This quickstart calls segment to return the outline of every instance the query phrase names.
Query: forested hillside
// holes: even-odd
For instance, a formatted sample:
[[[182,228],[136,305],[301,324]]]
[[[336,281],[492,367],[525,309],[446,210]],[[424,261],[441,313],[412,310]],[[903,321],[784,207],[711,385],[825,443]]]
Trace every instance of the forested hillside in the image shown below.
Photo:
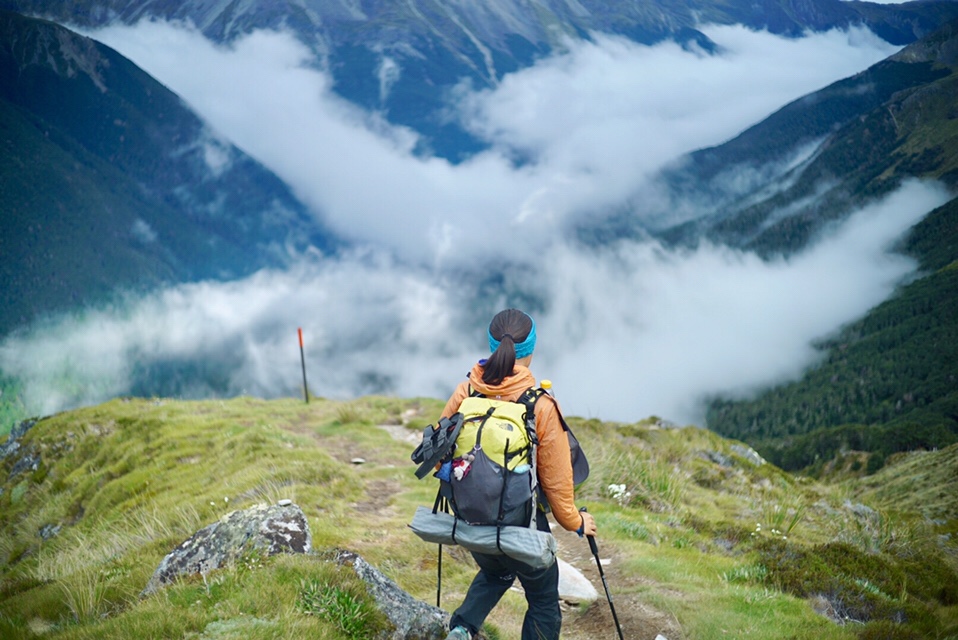
[[[284,266],[298,252],[331,246],[330,236],[275,175],[210,129],[176,95],[112,49],[52,23],[0,10],[0,256],[0,336],[47,315],[102,303],[120,291],[142,291],[164,284],[201,279],[241,277],[266,266]]]
[[[765,456],[786,469],[800,469],[825,462],[844,449],[875,452],[870,468],[880,467],[885,456],[898,451],[942,447],[958,441],[958,223],[958,200],[953,200],[916,224],[902,249],[920,263],[921,276],[862,319],[821,343],[820,348],[828,354],[824,362],[799,381],[767,392],[752,401],[715,401],[708,412],[709,427],[725,435],[744,439],[755,445]]]

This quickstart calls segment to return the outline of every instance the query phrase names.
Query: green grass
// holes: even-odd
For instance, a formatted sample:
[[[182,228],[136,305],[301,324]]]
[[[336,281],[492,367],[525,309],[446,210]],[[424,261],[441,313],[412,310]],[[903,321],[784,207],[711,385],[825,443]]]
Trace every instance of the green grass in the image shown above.
[[[893,456],[885,467],[873,475],[866,478],[845,483],[850,491],[860,498],[892,511],[903,511],[919,514],[930,521],[953,520],[958,512],[958,476],[953,472],[958,466],[958,444],[936,451],[917,451]]]
[[[123,399],[42,419],[22,440],[23,450],[41,453],[39,470],[5,479],[0,496],[0,636],[7,638],[127,638],[134,637],[369,638],[386,622],[352,572],[327,561],[327,552],[341,547],[355,551],[418,599],[435,603],[437,548],[414,537],[406,527],[416,506],[433,502],[435,483],[415,480],[409,454],[413,446],[393,436],[417,433],[441,411],[441,401],[369,397],[348,402],[238,399],[194,402]],[[629,425],[570,419],[592,462],[592,477],[578,490],[578,503],[588,506],[599,524],[601,554],[614,560],[606,569],[624,628],[636,634],[649,623],[642,611],[670,624],[668,638],[854,638],[879,633],[899,609],[912,616],[894,632],[952,634],[958,627],[952,593],[929,586],[955,579],[953,545],[942,548],[936,533],[912,513],[884,510],[872,487],[854,484],[824,485],[748,461],[726,440],[702,428],[659,429],[654,419]],[[307,514],[316,554],[306,557],[245,558],[224,569],[180,581],[145,599],[139,594],[164,555],[190,535],[233,510],[285,498],[293,499]],[[859,626],[840,626],[815,611],[817,589],[837,584],[850,596],[868,598],[876,619]],[[461,600],[476,571],[470,556],[458,547],[443,551],[442,605],[451,611]],[[526,605],[520,593],[509,592],[487,621],[488,637],[515,640]],[[594,622],[607,605],[601,597],[587,612],[567,612],[564,627],[572,638],[606,637],[610,629]],[[827,572],[815,558],[837,549],[856,561]],[[881,474],[908,467],[909,459],[892,460]],[[56,525],[60,532],[44,541],[37,532]],[[589,560],[577,564],[588,573]]]

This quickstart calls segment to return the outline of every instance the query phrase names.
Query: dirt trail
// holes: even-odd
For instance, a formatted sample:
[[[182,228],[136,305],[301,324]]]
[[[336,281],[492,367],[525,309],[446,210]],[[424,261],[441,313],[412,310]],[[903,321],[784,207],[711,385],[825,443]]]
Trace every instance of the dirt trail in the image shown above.
[[[633,592],[639,585],[652,586],[653,582],[620,573],[617,568],[624,559],[619,556],[613,546],[602,544],[601,531],[597,540],[600,558],[603,562],[603,570],[624,640],[654,640],[659,634],[669,640],[685,640],[685,636],[677,620],[669,613],[658,610]],[[564,616],[562,637],[572,640],[614,640],[618,638],[614,621],[601,577],[587,541],[554,525],[553,531],[558,543],[559,557],[580,571],[593,584],[600,596],[584,613]]]

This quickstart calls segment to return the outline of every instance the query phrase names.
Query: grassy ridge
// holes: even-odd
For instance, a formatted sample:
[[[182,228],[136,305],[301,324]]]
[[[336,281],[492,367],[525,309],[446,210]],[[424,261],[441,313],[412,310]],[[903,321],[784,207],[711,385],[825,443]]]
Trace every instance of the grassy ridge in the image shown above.
[[[436,547],[420,542],[405,527],[417,505],[431,504],[435,485],[413,477],[408,440],[440,411],[440,401],[369,398],[348,402],[237,399],[228,401],[119,400],[42,419],[22,438],[20,451],[3,462],[0,502],[0,635],[6,638],[109,638],[154,637],[343,638],[370,637],[384,622],[355,578],[323,560],[323,553],[337,547],[353,549],[415,596],[432,603],[435,595]],[[754,457],[747,448],[700,428],[662,429],[654,419],[630,425],[571,419],[592,460],[592,474],[577,496],[597,518],[606,571],[627,637],[656,626],[670,638],[794,638],[941,637],[958,632],[958,594],[934,584],[958,585],[953,544],[945,545],[937,535],[956,524],[956,508],[946,504],[933,525],[909,512],[887,512],[881,495],[868,494],[870,507],[848,501],[859,486],[830,487],[792,476]],[[138,595],[163,556],[195,531],[233,510],[291,497],[307,513],[317,554],[309,557],[251,558],[202,578],[186,579],[144,600]],[[449,548],[443,567],[443,607],[452,608],[462,598],[475,567],[459,548]],[[613,627],[602,599],[586,611],[566,613],[564,630],[576,638],[607,638]],[[517,638],[525,601],[510,591],[486,624],[490,638]],[[560,539],[560,556],[575,564],[598,584],[586,545],[573,536]],[[39,454],[38,468],[10,475],[18,458]],[[838,625],[818,611],[853,615],[860,625]],[[855,561],[824,566],[816,558],[841,552]]]

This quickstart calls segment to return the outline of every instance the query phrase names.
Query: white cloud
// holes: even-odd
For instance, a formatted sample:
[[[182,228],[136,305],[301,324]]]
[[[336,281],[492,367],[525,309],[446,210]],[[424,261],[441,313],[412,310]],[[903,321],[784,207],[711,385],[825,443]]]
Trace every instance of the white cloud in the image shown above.
[[[195,358],[217,364],[229,374],[224,393],[298,395],[300,380],[297,326],[304,327],[311,389],[320,395],[343,398],[372,391],[442,397],[483,353],[485,315],[531,293],[544,299],[534,371],[553,380],[567,413],[628,421],[655,414],[681,422],[701,421],[699,398],[720,391],[736,393],[798,375],[816,358],[809,342],[858,317],[892,291],[894,284],[914,267],[908,260],[886,256],[887,244],[946,196],[934,185],[912,184],[855,217],[829,237],[787,261],[764,262],[750,254],[707,245],[693,252],[667,250],[654,243],[623,243],[595,250],[574,248],[562,238],[563,224],[626,202],[652,172],[683,152],[720,142],[789,101],[878,61],[894,49],[864,31],[834,32],[790,40],[733,27],[705,29],[726,53],[709,58],[666,44],[647,48],[605,35],[505,79],[496,90],[460,94],[460,112],[494,147],[461,164],[413,156],[416,136],[345,103],[331,92],[328,78],[311,66],[308,51],[286,34],[259,32],[226,47],[214,46],[188,27],[143,22],[135,27],[112,27],[95,33],[186,98],[217,132],[267,164],[339,232],[369,246],[335,261],[305,262],[286,272],[263,272],[239,282],[182,285],[111,309],[90,310],[0,342],[0,367],[25,379],[29,406],[42,413],[124,394],[140,368]],[[511,283],[476,301],[482,277],[506,257],[519,264],[504,275]],[[400,69],[384,75],[384,91]]]
[[[724,141],[789,101],[877,62],[897,50],[866,30],[834,31],[791,40],[738,27],[708,27],[703,30],[724,49],[723,55],[703,56],[669,43],[649,47],[597,33],[594,42],[571,42],[569,51],[506,77],[497,89],[475,93],[462,90],[458,107],[471,128],[494,144],[494,149],[455,166],[442,159],[414,157],[415,133],[385,123],[336,97],[326,75],[315,68],[309,50],[286,33],[256,32],[228,47],[214,45],[193,29],[177,24],[142,22],[135,26],[113,26],[94,33],[180,94],[219,131],[271,168],[344,237],[390,249],[409,261],[459,261],[458,251],[468,255],[494,248],[506,256],[544,249],[554,240],[543,228],[618,205],[639,188],[647,175],[682,153]],[[511,162],[517,155],[528,161],[519,169]]]
[[[131,228],[131,232],[135,239],[144,244],[151,244],[156,240],[157,234],[147,222],[137,217]]]
[[[889,246],[926,213],[951,198],[940,186],[910,182],[890,197],[857,213],[834,233],[793,258],[764,262],[753,254],[707,245],[693,252],[669,253],[652,244],[623,244],[615,255],[597,260],[571,254],[551,278],[554,310],[539,333],[548,337],[553,322],[560,321],[561,349],[542,358],[562,383],[561,396],[579,411],[592,416],[632,419],[653,413],[675,420],[702,423],[700,400],[711,394],[744,395],[772,384],[796,378],[819,357],[811,342],[856,319],[889,296],[898,282],[915,268],[910,259],[887,253]]]
[[[856,214],[835,233],[792,259],[764,262],[752,254],[709,245],[693,252],[670,252],[653,243],[626,243],[591,255],[560,246],[553,249],[548,267],[526,275],[541,286],[549,307],[537,316],[540,338],[533,370],[552,381],[567,413],[630,421],[654,414],[684,423],[701,421],[701,397],[718,392],[738,393],[799,375],[817,357],[809,342],[856,318],[889,295],[897,282],[915,267],[910,260],[886,254],[889,245],[926,212],[947,200],[947,193],[932,184],[910,183],[887,199]],[[483,317],[476,319],[471,280],[446,280],[428,271],[403,267],[382,254],[365,253],[333,262],[305,263],[288,272],[263,272],[240,282],[186,284],[112,310],[90,311],[0,343],[1,366],[26,381],[28,406],[42,412],[99,401],[128,391],[135,367],[190,358],[221,365],[230,379],[225,394],[299,395],[300,376],[296,327],[304,327],[311,390],[334,399],[380,391],[405,396],[444,397],[484,352]],[[492,310],[509,303],[497,300],[488,302]]]
[[[601,176],[605,187],[612,176],[626,183],[620,189],[628,189],[637,174],[656,169],[679,154],[725,141],[788,102],[859,71],[898,50],[866,30],[834,31],[790,40],[736,26],[702,28],[705,33],[723,48],[720,56],[692,53],[669,41],[649,48],[618,37],[597,34],[594,42],[575,42],[567,55],[550,58],[532,68],[506,77],[498,88],[469,96],[464,101],[474,128],[499,145],[569,173],[587,172]]]

